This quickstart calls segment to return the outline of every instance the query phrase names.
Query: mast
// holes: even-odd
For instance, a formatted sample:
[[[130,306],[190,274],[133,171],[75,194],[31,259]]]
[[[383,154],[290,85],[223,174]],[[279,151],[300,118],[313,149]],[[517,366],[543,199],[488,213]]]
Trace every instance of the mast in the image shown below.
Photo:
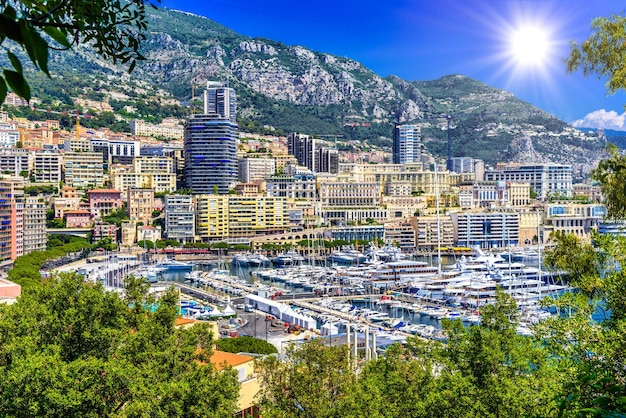
[[[542,274],[542,262],[541,257],[540,234],[540,213],[538,209],[537,211],[537,239],[538,261],[538,277],[539,281],[538,286],[538,290],[539,298],[541,298],[541,294]]]
[[[437,161],[435,160],[434,170],[435,182],[435,200],[436,206],[437,228],[437,239],[438,237],[437,246],[438,273],[438,277],[441,277],[441,229],[439,207],[439,197],[438,178],[438,174]]]

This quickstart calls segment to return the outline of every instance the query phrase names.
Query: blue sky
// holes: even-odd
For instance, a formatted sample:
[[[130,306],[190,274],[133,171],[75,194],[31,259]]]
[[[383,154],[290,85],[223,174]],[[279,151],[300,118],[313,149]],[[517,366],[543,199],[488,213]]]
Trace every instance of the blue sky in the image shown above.
[[[195,13],[209,18],[243,35],[267,38],[289,45],[301,45],[313,50],[344,56],[359,61],[382,77],[393,74],[408,80],[432,80],[448,74],[463,74],[495,87],[510,91],[518,97],[576,126],[601,127],[626,130],[624,110],[626,95],[622,91],[610,96],[605,89],[606,81],[580,74],[567,74],[563,60],[568,54],[570,41],[580,42],[590,35],[592,18],[623,12],[626,3],[613,0],[394,0],[385,2],[364,0],[271,1],[263,0],[203,0],[198,2],[163,0],[161,6]],[[513,45],[511,35],[530,27],[540,34],[530,49],[528,60],[521,60]],[[543,59],[536,63],[529,62],[538,54],[544,50]]]

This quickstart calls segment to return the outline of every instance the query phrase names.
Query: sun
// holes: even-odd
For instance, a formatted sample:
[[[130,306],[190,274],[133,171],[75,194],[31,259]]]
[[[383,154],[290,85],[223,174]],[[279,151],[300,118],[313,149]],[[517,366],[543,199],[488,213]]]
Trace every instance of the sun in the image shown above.
[[[512,30],[509,41],[509,53],[518,65],[527,66],[544,66],[550,52],[550,41],[548,32],[540,27],[534,26],[525,26]]]

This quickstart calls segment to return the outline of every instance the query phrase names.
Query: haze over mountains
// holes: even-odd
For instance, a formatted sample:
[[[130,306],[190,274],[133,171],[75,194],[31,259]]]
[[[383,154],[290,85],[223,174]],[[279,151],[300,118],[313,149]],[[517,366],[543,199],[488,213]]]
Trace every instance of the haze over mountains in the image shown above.
[[[314,135],[335,135],[340,140],[357,139],[363,147],[390,147],[393,124],[398,123],[413,123],[421,126],[423,142],[429,151],[440,156],[446,156],[447,116],[451,117],[452,156],[465,156],[483,159],[488,164],[504,161],[523,162],[550,162],[572,164],[576,174],[583,175],[596,165],[607,138],[592,132],[583,132],[506,92],[461,75],[448,75],[434,81],[407,81],[392,75],[384,78],[354,60],[266,39],[251,38],[239,34],[206,18],[180,11],[159,9],[149,11],[149,36],[144,46],[146,61],[139,64],[130,77],[123,69],[101,60],[87,47],[52,57],[52,67],[59,76],[50,81],[40,76],[33,80],[34,94],[64,94],[86,96],[97,94],[104,99],[128,102],[155,101],[173,106],[177,103],[189,104],[194,90],[198,91],[207,80],[228,80],[238,93],[238,116],[243,130],[298,132]],[[59,79],[74,81],[73,87],[62,88]],[[127,111],[126,118],[145,116]],[[177,108],[178,117],[183,110]]]

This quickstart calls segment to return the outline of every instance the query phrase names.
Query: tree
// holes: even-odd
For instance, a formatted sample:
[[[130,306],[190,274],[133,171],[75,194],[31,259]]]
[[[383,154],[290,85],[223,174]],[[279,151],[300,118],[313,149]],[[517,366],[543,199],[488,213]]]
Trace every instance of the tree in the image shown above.
[[[565,416],[623,416],[626,411],[626,365],[624,353],[626,349],[626,275],[626,237],[622,236],[593,234],[593,244],[583,243],[574,236],[558,236],[555,248],[547,252],[547,258],[551,265],[567,270],[571,283],[581,291],[568,293],[555,300],[546,303],[554,306],[561,314],[539,324],[536,330],[538,338],[543,338],[562,372],[560,377],[563,387],[559,401],[560,413]]]
[[[130,219],[126,211],[125,205],[123,205],[118,208],[112,211],[107,215],[103,217],[103,221],[111,224],[115,224],[119,229],[124,221]]]
[[[218,350],[234,353],[239,353],[243,352],[247,353],[266,354],[274,354],[278,352],[275,346],[262,339],[249,336],[242,336],[235,338],[228,338],[220,339],[218,343]]]
[[[347,346],[329,347],[321,340],[290,347],[285,362],[271,356],[257,362],[261,384],[261,411],[263,416],[284,417],[434,417],[477,417],[554,416],[557,409],[556,395],[561,388],[555,365],[542,341],[530,339],[517,334],[517,307],[511,297],[498,289],[495,304],[483,308],[483,325],[465,328],[460,321],[446,321],[443,326],[447,334],[446,344],[409,337],[405,345],[393,345],[387,348],[385,355],[365,363],[357,374],[352,367],[354,361]]]
[[[36,416],[96,417],[169,416],[216,417],[230,416],[235,412],[239,386],[236,375],[232,370],[218,372],[208,361],[214,340],[209,326],[201,325],[186,329],[174,329],[177,295],[172,288],[157,300],[150,296],[145,281],[132,277],[127,280],[124,300],[115,292],[106,292],[100,284],[86,283],[83,277],[75,273],[68,273],[43,281],[40,286],[23,294],[14,305],[0,305],[0,415],[9,417]]]
[[[607,209],[607,217],[615,219],[626,219],[626,191],[624,188],[624,181],[626,178],[626,157],[620,154],[618,149],[615,145],[609,144],[606,149],[608,157],[601,161],[596,169],[592,170],[591,175],[594,179],[598,180]]]
[[[592,21],[593,33],[579,45],[571,42],[571,50],[566,62],[569,73],[582,69],[584,76],[595,74],[598,78],[606,77],[608,80],[606,85],[609,92],[613,93],[618,90],[626,88],[626,68],[624,64],[626,60],[626,17],[614,14],[609,17],[598,17]]]
[[[537,336],[543,339],[563,373],[559,376],[563,386],[558,406],[562,415],[619,416],[626,412],[626,366],[624,354],[626,350],[626,339],[624,332],[626,325],[626,236],[593,234],[591,243],[584,242],[572,235],[557,234],[553,236],[556,246],[545,253],[548,267],[566,271],[570,282],[580,291],[562,296],[555,301],[545,302],[554,306],[561,314],[539,324],[537,328]],[[608,218],[622,220],[626,218],[624,207],[626,201],[623,186],[626,182],[626,161],[613,146],[608,146],[608,155],[591,174],[599,183],[606,201]]]
[[[325,417],[342,416],[337,401],[347,394],[356,377],[351,368],[349,358],[349,352],[347,346],[326,347],[322,340],[315,340],[301,345],[290,345],[287,349],[286,360],[282,361],[274,356],[268,356],[257,361],[257,367],[258,375],[261,383],[260,396],[260,402],[263,416],[284,417]]]
[[[472,416],[494,417],[501,416],[551,416],[556,408],[554,398],[558,392],[559,386],[554,374],[556,370],[550,361],[549,353],[540,342],[516,334],[518,313],[514,300],[498,288],[495,303],[483,307],[481,311],[481,326],[464,327],[460,321],[444,321],[443,327],[447,335],[446,344],[433,344],[412,340],[408,347],[415,358],[422,359],[423,365],[429,372],[430,387],[424,394],[424,408],[427,416],[439,415],[451,417]]]
[[[118,1],[108,0],[94,0],[87,3],[81,0],[54,0],[43,2],[36,0],[25,0],[17,2],[3,2],[0,6],[0,43],[6,50],[12,68],[4,68],[0,80],[0,104],[7,95],[7,86],[23,99],[30,100],[31,96],[29,84],[25,78],[21,60],[16,52],[19,49],[26,52],[29,62],[50,77],[48,62],[50,50],[66,50],[81,44],[91,45],[100,56],[115,63],[129,64],[129,73],[133,70],[138,60],[145,59],[139,51],[140,43],[145,40],[147,25],[145,10],[146,4],[155,7],[154,3],[141,0]]]

